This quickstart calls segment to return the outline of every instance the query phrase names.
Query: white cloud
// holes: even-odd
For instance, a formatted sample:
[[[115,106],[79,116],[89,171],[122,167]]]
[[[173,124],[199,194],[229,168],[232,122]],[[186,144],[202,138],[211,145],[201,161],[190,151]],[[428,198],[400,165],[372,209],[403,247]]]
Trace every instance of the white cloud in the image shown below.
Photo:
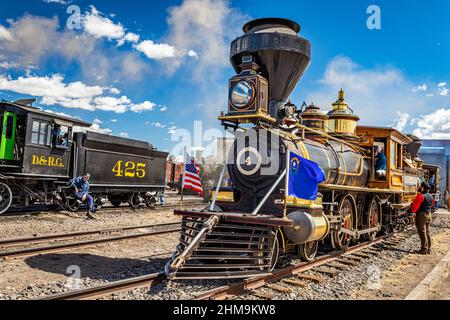
[[[438,84],[438,87],[442,88],[440,87],[444,87],[448,84],[446,82],[442,82]]]
[[[198,59],[198,55],[196,51],[192,50],[189,50],[188,52],[188,56],[191,57]]]
[[[145,40],[134,46],[136,50],[137,50],[145,54],[148,58],[157,60],[175,57],[176,52],[175,47],[168,44],[162,43],[155,43],[151,40]]]
[[[408,113],[403,113],[399,111],[397,111],[397,115],[398,117],[394,126],[394,128],[402,132],[405,128],[408,123],[410,116]]]
[[[413,132],[413,134],[423,139],[450,139],[450,109],[441,108],[432,113],[426,115],[422,115],[417,121],[417,128]]]
[[[107,46],[104,42],[105,37],[97,38],[86,31],[80,33],[63,27],[64,23],[60,23],[57,17],[51,18],[42,17],[26,14],[16,20],[8,20],[9,28],[5,29],[15,41],[3,41],[0,35],[0,51],[3,55],[2,59],[12,64],[17,64],[17,69],[26,70],[28,66],[32,66],[43,69],[47,67],[48,60],[56,57],[60,66],[68,66],[74,63],[78,66],[83,80],[93,83],[98,83],[106,86],[118,79],[122,82],[139,81],[149,73],[150,69],[141,55],[135,51],[120,50],[115,46]],[[133,37],[129,31],[123,38],[133,40]],[[100,15],[99,11],[88,11],[88,15]],[[113,40],[119,42],[122,38]],[[82,26],[84,31],[84,23]]]
[[[437,97],[428,97],[419,93],[411,93],[411,89],[415,85],[398,69],[389,65],[366,68],[354,62],[349,58],[344,56],[337,56],[328,63],[323,76],[315,90],[310,91],[306,98],[300,97],[299,99],[316,102],[324,111],[331,109],[331,103],[335,101],[337,97],[337,93],[340,88],[344,89],[346,93],[346,99],[356,115],[361,116],[360,124],[367,125],[392,125],[393,121],[392,115],[396,110],[402,113],[407,113],[412,117],[416,117],[425,110],[430,110]]]
[[[116,119],[111,119],[110,121],[113,123],[117,123],[119,121]]]
[[[55,3],[64,5],[70,3],[66,0],[42,0],[46,3]]]
[[[104,111],[113,111],[117,113],[123,113],[127,111],[131,103],[131,100],[126,96],[122,96],[118,98],[114,97],[106,96],[102,96],[100,97],[95,97],[93,100],[93,105],[96,109]]]
[[[85,132],[90,131],[104,134],[111,135],[113,131],[111,129],[107,128],[101,128],[99,124],[94,123],[91,127],[88,128],[75,126],[73,129],[74,132]]]
[[[159,122],[154,122],[150,125],[157,128],[164,128],[167,127],[163,124]]]
[[[167,110],[168,108],[166,106],[162,106],[159,111],[162,112],[168,111]]]
[[[92,111],[96,110],[111,111],[118,113],[123,113],[130,110],[137,113],[153,110],[156,104],[148,101],[139,104],[134,103],[126,96],[116,97],[103,95],[105,91],[116,91],[108,88],[97,86],[89,86],[79,81],[65,84],[63,75],[55,75],[40,77],[35,76],[23,77],[19,77],[15,80],[10,77],[6,77],[0,74],[0,90],[5,90],[37,97],[41,97],[41,103],[44,105],[60,105],[67,108],[77,108]]]
[[[125,132],[120,132],[119,136],[124,138],[128,138],[129,136],[129,134]]]
[[[124,45],[123,44],[127,41],[133,43],[137,43],[140,39],[140,35],[130,32],[128,32],[123,38],[118,41],[118,46]]]
[[[428,85],[424,83],[424,84],[418,86],[412,89],[414,90],[412,90],[413,92],[420,91],[427,91],[428,87]]]
[[[84,27],[85,32],[97,38],[102,38],[104,37],[108,39],[115,39],[117,40],[123,38],[125,35],[125,29],[120,23],[116,24],[113,21],[106,17],[103,17],[101,13],[93,6],[91,6],[91,11],[86,13],[83,17]]]
[[[94,125],[95,124],[99,124],[99,125],[103,123],[104,122],[99,119],[97,118],[93,120]]]
[[[0,68],[5,69],[10,69],[18,67],[18,64],[17,63],[13,63],[5,61],[4,62],[0,62]]]
[[[439,95],[442,96],[447,96],[449,92],[449,89],[446,87],[441,87],[437,90],[439,91]]]
[[[13,37],[10,31],[6,29],[3,25],[0,25],[0,41],[3,40],[10,41],[14,41]]]
[[[149,101],[145,101],[145,102],[138,104],[132,104],[130,107],[131,111],[138,113],[140,113],[144,111],[153,111],[155,107],[157,105]]]
[[[184,0],[180,5],[169,8],[169,18],[168,16],[169,31],[168,42],[175,46],[181,52],[186,52],[189,57],[197,57],[199,61],[197,68],[195,72],[198,77],[203,74],[206,69],[210,74],[212,71],[211,67],[223,67],[228,66],[229,42],[242,33],[241,28],[244,22],[249,17],[244,17],[239,10],[230,7],[228,1],[218,0]],[[175,69],[181,64],[182,56],[178,56],[177,63],[172,63],[171,67]]]

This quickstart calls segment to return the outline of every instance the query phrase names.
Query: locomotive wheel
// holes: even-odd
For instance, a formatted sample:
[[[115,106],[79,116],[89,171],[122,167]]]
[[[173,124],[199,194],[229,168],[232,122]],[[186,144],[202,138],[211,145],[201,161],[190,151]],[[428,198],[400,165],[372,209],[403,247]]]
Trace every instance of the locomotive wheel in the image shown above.
[[[148,208],[153,209],[155,209],[157,200],[156,199],[154,196],[150,196],[152,197],[147,197],[145,200],[145,204]]]
[[[65,205],[66,209],[70,210],[71,211],[75,212],[80,209],[81,205],[80,204],[77,200],[78,199],[73,198],[69,198],[68,200],[67,198]]]
[[[115,207],[119,207],[122,203],[122,200],[120,199],[115,198],[111,198],[110,200],[109,198],[110,203]]]
[[[6,183],[0,182],[0,215],[6,212],[10,207],[12,203],[12,192],[10,188]]]
[[[318,250],[318,241],[313,241],[307,243],[298,245],[297,247],[297,251],[302,260],[308,262],[314,260]]]
[[[374,196],[370,203],[369,208],[367,213],[366,224],[365,224],[367,228],[372,228],[377,226],[379,221],[379,218],[381,214],[381,206],[377,198],[375,197]],[[365,240],[373,241],[376,239],[377,231],[375,231],[364,235]]]
[[[339,211],[341,218],[341,227],[349,230],[353,230],[353,218],[355,215],[355,211],[353,203],[350,196],[346,196],[340,203],[339,207]],[[341,250],[347,248],[352,238],[351,236],[345,233],[338,231],[334,230],[332,233],[334,246],[337,249]]]
[[[139,193],[134,193],[130,195],[129,200],[128,202],[130,206],[134,209],[136,209],[140,206],[142,202],[140,200],[141,197]]]

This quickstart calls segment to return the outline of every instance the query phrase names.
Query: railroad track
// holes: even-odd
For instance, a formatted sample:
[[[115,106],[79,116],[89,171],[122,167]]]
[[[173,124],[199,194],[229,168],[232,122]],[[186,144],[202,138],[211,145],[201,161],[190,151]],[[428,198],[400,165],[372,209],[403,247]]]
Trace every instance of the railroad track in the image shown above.
[[[81,241],[52,245],[38,247],[26,248],[15,250],[0,252],[0,259],[22,258],[47,253],[52,253],[64,251],[71,249],[93,246],[110,242],[114,242],[152,236],[180,232],[180,223],[169,223],[154,225],[145,225],[107,229],[80,232],[56,234],[25,238],[20,238],[4,240],[0,241],[0,247],[9,247],[21,245],[33,244],[52,241],[75,239],[87,236],[117,233],[135,230],[165,228],[162,230],[156,230],[129,234],[90,240]]]
[[[356,265],[359,261],[369,258],[383,250],[378,245],[389,246],[394,245],[401,241],[401,237],[395,238],[397,234],[393,236],[384,236],[372,242],[367,242],[355,245],[343,251],[334,252],[319,257],[311,262],[305,262],[281,268],[266,276],[260,277],[250,278],[232,285],[220,287],[206,292],[192,298],[194,300],[219,300],[235,298],[243,294],[251,294],[262,299],[271,299],[274,297],[265,293],[256,291],[264,287],[268,287],[276,291],[287,292],[291,289],[287,286],[307,286],[305,281],[320,282],[324,279],[318,276],[303,275],[303,273],[309,270],[314,270],[319,273],[334,277],[346,267]],[[164,272],[152,274],[113,282],[106,284],[48,296],[41,298],[41,300],[73,300],[94,299],[103,298],[115,293],[127,291],[148,286],[158,281],[167,280]],[[317,269],[324,266],[336,269],[334,271]]]
[[[96,299],[104,297],[109,295],[115,293],[131,290],[148,286],[156,282],[166,279],[165,274],[162,272],[121,280],[93,287],[76,290],[64,293],[56,294],[48,296],[38,299],[39,300],[77,300]]]
[[[30,209],[32,210],[24,209],[20,209],[12,210],[7,213],[0,215],[0,221],[15,220],[27,216],[35,215],[39,214],[43,212],[58,212],[44,207],[41,209]],[[146,209],[160,211],[158,210],[163,210],[172,209],[180,207],[180,203],[176,204],[166,204],[162,206],[158,205],[151,209],[145,206],[139,207],[135,209],[129,206],[114,207],[112,206],[103,207],[98,210],[98,213],[112,213],[116,211],[126,210],[139,210]],[[184,207],[187,207],[199,205],[203,205],[204,204],[202,200],[190,200],[184,202]],[[86,209],[79,209],[74,212],[84,212]]]
[[[247,279],[238,283],[214,289],[201,294],[193,298],[193,300],[217,300],[234,299],[244,294],[248,294],[257,298],[270,300],[276,296],[264,292],[264,289],[270,289],[273,291],[283,293],[292,293],[292,287],[306,287],[309,282],[319,283],[324,281],[323,275],[334,278],[349,266],[353,266],[364,259],[368,259],[372,256],[376,255],[383,250],[380,246],[390,246],[398,244],[400,239],[394,238],[397,234],[393,236],[384,236],[372,242],[367,242],[355,245],[345,250],[330,253],[319,257],[311,262],[304,262],[282,268],[275,271],[268,275],[264,276]],[[305,271],[314,271],[318,276],[310,275],[304,275]]]

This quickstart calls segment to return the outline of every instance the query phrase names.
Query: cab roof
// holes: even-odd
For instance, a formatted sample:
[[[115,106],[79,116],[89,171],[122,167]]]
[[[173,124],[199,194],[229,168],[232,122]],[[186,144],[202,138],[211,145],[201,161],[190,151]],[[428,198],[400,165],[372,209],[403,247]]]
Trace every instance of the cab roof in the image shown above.
[[[19,110],[21,113],[26,114],[31,113],[66,122],[71,123],[74,125],[84,127],[89,127],[92,125],[89,123],[81,120],[66,116],[61,115],[56,113],[46,112],[38,108],[29,105],[35,100],[31,99],[29,100],[19,100],[15,102],[6,101],[4,100],[0,102],[0,108],[3,110],[9,110],[17,112]]]

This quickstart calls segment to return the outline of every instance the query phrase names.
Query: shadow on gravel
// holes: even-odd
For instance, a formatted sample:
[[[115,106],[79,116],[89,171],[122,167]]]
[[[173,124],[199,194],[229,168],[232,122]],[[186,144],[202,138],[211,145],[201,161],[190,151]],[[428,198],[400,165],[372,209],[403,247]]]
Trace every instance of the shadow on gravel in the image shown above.
[[[162,271],[168,259],[157,258],[153,258],[146,260],[141,260],[125,258],[114,258],[96,255],[87,254],[65,253],[58,254],[47,254],[30,257],[24,260],[31,268],[51,273],[64,275],[70,277],[74,275],[74,270],[79,270],[81,279],[88,278],[96,280],[109,281],[115,281],[127,278],[145,275]]]

